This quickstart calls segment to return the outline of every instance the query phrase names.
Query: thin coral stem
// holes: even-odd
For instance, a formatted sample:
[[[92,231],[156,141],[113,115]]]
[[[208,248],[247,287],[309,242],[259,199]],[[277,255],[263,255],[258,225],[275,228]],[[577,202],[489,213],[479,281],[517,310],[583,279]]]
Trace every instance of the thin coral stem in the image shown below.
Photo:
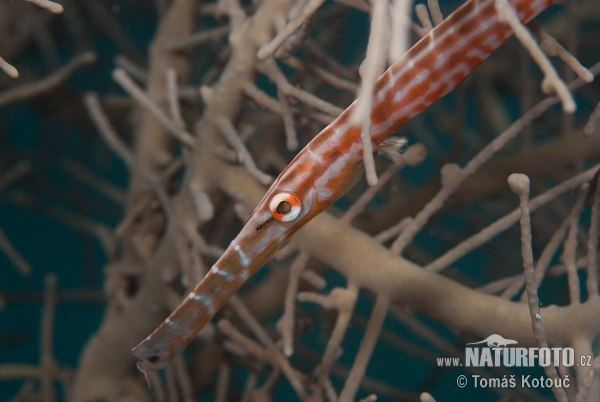
[[[185,37],[174,40],[165,46],[168,51],[177,51],[186,50],[192,47],[197,46],[209,41],[217,41],[223,38],[231,31],[231,27],[227,25],[222,26],[197,32]]]
[[[230,364],[226,362],[222,362],[219,366],[217,381],[217,385],[215,393],[215,402],[223,402],[227,401],[227,395],[230,384],[231,372],[231,368]]]
[[[26,276],[30,275],[32,271],[32,268],[30,264],[17,250],[1,228],[0,229],[0,249],[12,263],[17,269],[21,275]]]
[[[285,94],[278,88],[278,97],[281,107],[282,114],[284,125],[284,129],[286,137],[286,146],[288,150],[293,151],[298,148],[298,142],[297,133],[295,127],[294,120],[291,108],[288,100]]]
[[[439,191],[423,208],[415,217],[413,222],[404,230],[398,238],[395,248],[401,253],[404,249],[412,240],[418,231],[428,222],[432,215],[438,211],[444,205],[448,198],[468,177],[472,175],[495,154],[505,146],[511,140],[515,137],[526,127],[552,106],[560,101],[557,97],[553,96],[545,99],[538,103],[523,115],[501,134],[493,140],[468,162],[462,170],[456,172],[459,176],[453,180],[449,180],[444,183]],[[569,83],[568,90],[573,91],[585,84],[582,80],[577,79]],[[597,63],[589,70],[595,75],[600,72],[600,63]],[[439,266],[435,269],[442,269]],[[433,263],[428,266],[432,267]]]
[[[517,15],[514,9],[507,0],[495,0],[495,5],[499,21],[510,26],[517,38],[521,43],[529,52],[544,74],[544,78],[542,82],[542,90],[546,93],[551,93],[555,94],[560,98],[563,108],[566,113],[574,113],[576,106],[571,93],[562,79],[560,78],[550,62],[544,55],[527,29],[521,24]]]
[[[592,211],[590,221],[590,227],[588,232],[587,249],[587,273],[586,288],[588,293],[588,297],[592,298],[598,296],[598,243],[600,228],[600,182],[596,181],[596,188],[589,190],[593,192],[593,198]]]
[[[289,357],[293,355],[293,350],[295,315],[295,302],[298,291],[300,278],[310,257],[309,253],[301,252],[299,254],[291,265],[284,304],[284,313],[277,323],[277,327],[282,337],[284,354]]]
[[[0,93],[0,107],[18,101],[28,99],[46,92],[48,92],[59,86],[63,83],[77,70],[96,61],[96,54],[92,52],[86,52],[75,57],[64,66],[53,73],[45,77],[38,81],[17,86]]]
[[[367,365],[371,357],[373,350],[378,339],[389,307],[389,300],[384,296],[378,295],[362,339],[351,370],[346,380],[342,391],[339,398],[339,402],[350,402],[354,399],[360,383],[365,374]]]
[[[580,79],[587,83],[591,83],[595,76],[587,69],[570,53],[542,28],[534,20],[526,25],[539,37],[540,41],[539,45],[546,55],[551,57],[556,56],[560,58],[574,72],[575,72]]]
[[[53,385],[53,373],[56,367],[53,351],[53,338],[56,303],[56,296],[57,274],[50,273],[45,276],[44,280],[45,284],[44,305],[42,318],[40,342],[41,363],[42,369],[42,375],[40,380],[41,384],[41,392],[43,400],[50,402],[55,401],[55,393]]]
[[[250,174],[257,180],[264,185],[268,185],[272,182],[273,178],[269,175],[259,170],[255,163],[251,154],[240,139],[236,129],[230,121],[226,119],[221,119],[218,123],[219,130],[227,142],[236,152],[240,161]]]
[[[378,180],[375,168],[375,164],[373,156],[373,147],[371,139],[371,116],[374,86],[378,78],[384,70],[384,64],[389,48],[389,8],[387,0],[375,0],[373,3],[371,21],[371,30],[365,59],[361,65],[360,72],[362,81],[361,86],[357,94],[357,100],[351,118],[353,123],[359,125],[361,129],[361,139],[363,147],[363,159],[366,179],[370,186],[375,186]]]
[[[334,327],[328,342],[320,364],[316,370],[317,376],[321,377],[323,383],[328,378],[330,371],[335,361],[338,357],[342,342],[349,326],[354,310],[358,296],[358,289],[354,284],[349,284],[345,290],[339,289],[335,294],[332,290],[331,297],[337,297],[336,306],[338,313]]]
[[[397,60],[409,49],[410,45],[411,13],[413,2],[413,0],[394,0],[390,5],[390,27],[391,31],[390,36],[390,42],[388,54],[388,62],[391,64]]]
[[[400,163],[392,163],[379,178],[378,183],[368,188],[346,212],[341,219],[346,222],[350,222],[360,214],[366,207],[371,200],[372,200],[385,184],[393,178],[403,165]]]
[[[126,91],[145,108],[146,108],[150,113],[167,131],[184,144],[189,146],[193,146],[194,142],[193,136],[171,118],[167,116],[165,112],[158,107],[154,102],[129,76],[123,69],[118,68],[113,71],[113,77],[122,87]]]
[[[322,111],[331,115],[332,116],[337,116],[343,112],[344,110],[308,92],[304,91],[289,83],[282,71],[279,68],[274,60],[268,58],[263,64],[265,72],[271,81],[273,81],[284,94],[295,98],[318,110]]]
[[[19,77],[19,72],[16,68],[1,57],[0,58],[0,69],[1,69],[8,75],[12,78],[16,78],[15,79]]]
[[[181,110],[179,103],[178,89],[177,74],[177,70],[173,68],[168,68],[165,72],[165,84],[167,96],[167,100],[170,114],[172,119],[181,127],[185,127],[185,123],[182,115]]]
[[[294,34],[301,25],[309,18],[313,15],[316,10],[323,2],[323,0],[308,0],[299,13],[290,21],[286,25],[272,40],[261,47],[258,52],[258,57],[263,60],[274,54],[274,53],[290,36]]]
[[[63,13],[64,9],[64,8],[61,4],[48,0],[25,0],[47,10],[55,14],[59,14]]]
[[[265,329],[260,323],[252,314],[239,297],[234,296],[230,299],[229,304],[233,307],[237,314],[244,323],[252,332],[261,343],[266,346],[269,347],[273,346],[273,342],[267,331]]]
[[[107,116],[103,110],[98,95],[95,93],[88,93],[84,98],[84,103],[93,121],[107,143],[112,149],[123,161],[132,170],[134,166],[134,157],[132,152],[129,148],[119,137],[113,128]]]
[[[569,217],[568,232],[564,244],[564,251],[561,259],[567,270],[567,278],[569,291],[570,301],[571,304],[577,304],[581,302],[580,293],[580,283],[576,265],[577,256],[577,252],[576,252],[578,244],[577,240],[578,232],[578,227],[581,211],[577,211],[580,213],[572,214]]]
[[[525,174],[513,174],[508,177],[508,182],[513,192],[519,197],[520,209],[521,243],[521,247],[525,277],[526,288],[533,332],[536,339],[537,343],[540,348],[548,348],[548,343],[540,312],[539,301],[535,279],[534,261],[532,243],[529,201],[530,180]],[[564,388],[554,385],[552,389],[557,400],[561,402],[566,402],[568,399]],[[545,374],[553,380],[553,384],[558,384],[558,374],[556,370],[552,365],[544,367]]]
[[[487,241],[514,224],[519,219],[519,210],[515,210],[489,225],[476,234],[465,240],[454,247],[425,267],[428,270],[437,271],[447,267],[466,253],[478,247]],[[529,205],[529,209],[533,211],[562,194],[575,188],[586,182],[590,181],[596,173],[600,165],[598,165],[558,185],[530,200]]]
[[[583,131],[584,136],[590,137],[600,129],[600,101],[590,116],[589,119],[584,128]]]

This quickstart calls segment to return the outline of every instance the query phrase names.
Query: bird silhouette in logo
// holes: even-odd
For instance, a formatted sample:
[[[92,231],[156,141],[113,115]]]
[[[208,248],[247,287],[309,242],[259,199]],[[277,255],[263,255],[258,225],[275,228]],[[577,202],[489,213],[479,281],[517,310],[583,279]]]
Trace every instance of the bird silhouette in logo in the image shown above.
[[[496,334],[492,334],[485,339],[479,342],[467,343],[467,345],[473,345],[486,343],[489,348],[505,347],[511,344],[517,344],[518,342],[514,340],[504,338],[500,335]]]

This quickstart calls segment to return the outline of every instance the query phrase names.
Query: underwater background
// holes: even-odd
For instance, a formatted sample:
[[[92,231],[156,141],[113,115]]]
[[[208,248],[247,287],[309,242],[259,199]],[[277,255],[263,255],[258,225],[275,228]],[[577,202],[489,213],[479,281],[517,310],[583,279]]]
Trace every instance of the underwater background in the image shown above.
[[[67,400],[87,341],[98,329],[107,311],[106,267],[121,256],[119,238],[113,233],[126,215],[131,175],[126,165],[104,141],[83,103],[85,95],[93,91],[102,99],[111,122],[125,143],[133,145],[141,113],[129,96],[110,76],[117,65],[128,70],[143,85],[149,58],[149,46],[171,1],[62,1],[65,13],[57,15],[22,0],[0,0],[0,56],[20,71],[17,80],[0,71],[0,289],[0,401],[46,400],[50,389],[52,400]],[[482,147],[522,114],[526,103],[542,99],[540,72],[513,38],[458,89],[398,131],[410,144],[423,143],[428,155],[418,166],[403,168],[369,204],[353,225],[373,236],[405,216],[414,216],[424,204],[413,204],[390,215],[394,200],[408,193],[423,201],[439,187],[440,166],[449,161],[464,166]],[[513,394],[500,390],[457,387],[456,376],[466,372],[463,368],[436,367],[437,357],[450,357],[441,340],[462,352],[466,343],[484,339],[470,334],[459,334],[428,316],[411,314],[407,306],[407,323],[389,314],[384,323],[385,332],[377,343],[357,399],[376,393],[379,400],[416,400],[421,392],[428,392],[438,400],[554,399],[549,389]],[[469,199],[457,194],[417,235],[403,257],[422,265],[518,206],[504,182],[498,188]],[[358,67],[364,56],[369,34],[369,14],[341,3],[326,2],[317,12],[309,40],[341,65],[319,63],[356,84]],[[522,271],[519,229],[517,225],[450,265],[443,275],[473,289]],[[551,7],[538,20],[588,68],[600,59],[600,3],[580,0]],[[192,64],[181,98],[184,117],[190,130],[202,115],[203,103],[200,86],[215,82],[228,56],[226,31],[182,51]],[[600,98],[600,86],[595,82],[576,94],[578,110],[572,117],[564,117],[558,105],[527,129],[528,133],[506,148],[502,156],[518,155],[522,147],[539,148],[566,134],[577,140]],[[334,327],[335,313],[309,303],[298,303],[297,322],[306,324],[292,365],[306,374],[311,372],[322,353]],[[556,162],[533,155],[523,166],[540,173],[531,192],[535,194],[599,163],[600,146],[591,145],[584,155],[571,154]],[[373,292],[361,290],[331,384],[340,391],[358,350],[373,304]],[[263,132],[270,122],[263,108],[247,101],[240,113],[257,127],[247,146],[254,152],[271,147],[282,159],[263,168],[273,176],[298,152],[286,150],[284,137]],[[216,219],[201,230],[213,245],[224,248],[242,226],[231,199],[220,193],[212,195]],[[222,352],[214,358],[230,362],[228,400],[239,400],[250,377],[256,374],[258,386],[270,382],[269,369],[254,361]],[[534,247],[536,258],[573,204],[577,192],[571,191],[534,221]],[[354,99],[351,92],[312,83],[287,64],[281,67],[290,81],[344,109]],[[540,290],[541,306],[570,304],[565,273],[546,278]],[[299,105],[295,114],[300,150],[325,124]],[[195,22],[195,32],[213,30],[230,23],[224,14],[214,17],[214,3],[203,3]],[[218,370],[194,385],[194,400],[214,400],[218,389]],[[327,282],[322,292],[347,285],[347,278],[316,260],[310,264]],[[294,400],[298,397],[284,376],[273,381],[272,400]],[[334,205],[333,213],[341,215],[368,187],[362,178],[356,188]],[[288,269],[294,259],[290,255],[262,270],[247,287],[256,286],[275,270]],[[538,368],[493,371],[492,377],[544,374]],[[256,85],[273,98],[279,90],[263,75],[257,75]],[[586,234],[591,213],[589,202],[581,214],[581,231]],[[281,312],[261,320],[272,335]],[[447,16],[461,2],[441,0],[442,12]],[[251,16],[260,3],[241,2],[241,7]],[[556,66],[567,81],[575,77],[559,61]],[[174,197],[184,173],[177,174],[169,194]],[[126,276],[132,294],[139,284],[133,273]],[[48,81],[20,95],[19,90],[49,77]],[[296,57],[312,61],[309,50],[301,48]],[[131,357],[131,375],[144,382]],[[582,299],[586,300],[585,275],[580,272]],[[378,171],[382,172],[390,161],[378,157]],[[552,260],[552,266],[562,264],[558,252]],[[279,121],[271,126],[280,133],[284,132]],[[522,100],[526,91],[532,99]],[[180,400],[170,395],[164,400]]]

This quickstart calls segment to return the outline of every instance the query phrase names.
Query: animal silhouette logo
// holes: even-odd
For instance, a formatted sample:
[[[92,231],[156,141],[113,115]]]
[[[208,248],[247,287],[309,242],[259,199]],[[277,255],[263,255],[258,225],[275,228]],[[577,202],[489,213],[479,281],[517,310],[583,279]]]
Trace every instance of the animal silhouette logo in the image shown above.
[[[508,345],[515,344],[519,343],[517,341],[505,338],[500,335],[496,334],[492,334],[485,339],[478,342],[468,343],[466,345],[473,345],[486,343],[488,347],[493,348],[505,347]]]

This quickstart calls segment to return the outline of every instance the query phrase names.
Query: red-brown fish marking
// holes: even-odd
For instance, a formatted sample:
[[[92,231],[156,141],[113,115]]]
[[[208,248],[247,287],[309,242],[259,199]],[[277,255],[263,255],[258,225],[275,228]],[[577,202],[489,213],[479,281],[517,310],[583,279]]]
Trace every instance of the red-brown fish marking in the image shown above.
[[[240,232],[202,280],[180,305],[153,333],[132,350],[139,361],[138,366],[142,371],[164,367],[174,355],[182,351],[247,279],[263,266],[275,251],[297,230],[348,191],[362,170],[362,146],[359,127],[351,123],[352,104],[307,145],[280,174],[256,208]],[[469,0],[425,36],[387,70],[377,82],[373,96],[371,139],[375,148],[397,128],[453,89],[478,65],[501,45],[513,33],[509,28],[499,23],[494,7],[494,0]],[[511,0],[522,22],[527,22],[557,0]]]

